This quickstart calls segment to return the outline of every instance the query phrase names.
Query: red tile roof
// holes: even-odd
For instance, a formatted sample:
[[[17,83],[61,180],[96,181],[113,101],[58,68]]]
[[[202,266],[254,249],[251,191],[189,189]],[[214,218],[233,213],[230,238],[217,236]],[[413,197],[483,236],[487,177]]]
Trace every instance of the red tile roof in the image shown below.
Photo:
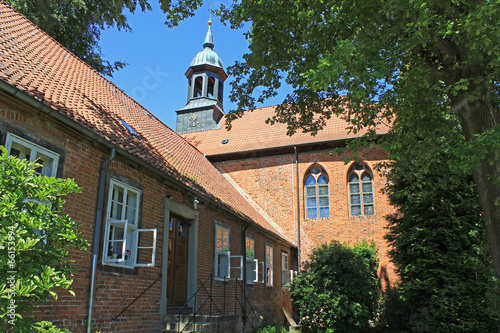
[[[212,130],[186,133],[182,135],[184,138],[205,154],[210,155],[226,154],[237,152],[267,149],[288,146],[328,142],[359,137],[367,131],[361,131],[356,134],[348,132],[347,128],[349,125],[342,117],[333,115],[329,120],[326,120],[326,126],[314,136],[309,133],[298,132],[291,136],[286,135],[288,125],[279,123],[272,125],[265,124],[266,119],[271,118],[274,113],[275,106],[257,108],[253,111],[246,111],[242,117],[232,121],[232,130],[225,130],[225,122],[221,121],[221,128]],[[386,134],[389,129],[388,124],[381,120],[377,127],[376,132],[380,134]],[[224,144],[221,142],[226,139],[230,142]]]
[[[147,110],[102,76],[9,6],[0,0],[0,79],[40,101],[49,107],[147,163],[170,177],[196,191],[201,195],[225,207],[238,215],[251,219],[259,225],[286,240],[285,236],[257,212],[201,153],[174,131],[165,125]],[[125,127],[124,122],[129,125],[138,135],[133,134]]]

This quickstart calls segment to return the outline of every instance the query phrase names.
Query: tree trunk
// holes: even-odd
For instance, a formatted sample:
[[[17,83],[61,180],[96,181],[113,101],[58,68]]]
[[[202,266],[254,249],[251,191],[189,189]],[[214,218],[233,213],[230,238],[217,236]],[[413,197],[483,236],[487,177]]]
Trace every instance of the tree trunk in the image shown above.
[[[480,165],[474,172],[474,179],[478,190],[479,198],[485,220],[486,234],[493,258],[493,263],[499,278],[500,276],[500,151],[495,151],[487,155]],[[500,117],[498,105],[495,105],[495,98],[491,98],[492,94],[491,88],[486,84],[474,91],[481,91],[480,97],[472,102],[464,95],[451,98],[455,108],[458,113],[465,138],[469,141],[474,140],[476,134],[480,134],[487,130],[498,126]]]

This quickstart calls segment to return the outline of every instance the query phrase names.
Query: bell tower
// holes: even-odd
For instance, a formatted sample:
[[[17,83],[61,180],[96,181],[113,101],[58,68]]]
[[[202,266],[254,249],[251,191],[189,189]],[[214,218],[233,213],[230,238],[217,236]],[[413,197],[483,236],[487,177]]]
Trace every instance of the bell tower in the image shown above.
[[[203,46],[204,49],[197,54],[192,61],[189,68],[185,74],[188,80],[188,84],[187,105],[176,111],[177,117],[176,132],[183,133],[220,128],[219,123],[224,114],[223,105],[224,82],[228,76],[224,70],[222,61],[219,57],[213,50],[214,46],[211,28],[212,23],[210,19],[208,23],[208,29]]]

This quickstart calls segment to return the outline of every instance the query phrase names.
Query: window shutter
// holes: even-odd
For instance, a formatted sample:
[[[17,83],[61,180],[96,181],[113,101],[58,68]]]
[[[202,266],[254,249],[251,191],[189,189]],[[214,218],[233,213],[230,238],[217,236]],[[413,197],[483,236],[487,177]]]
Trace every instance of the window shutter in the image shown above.
[[[135,244],[134,249],[135,253],[134,258],[134,267],[153,267],[155,264],[156,242],[157,240],[157,229],[137,229],[137,234],[135,238]],[[145,234],[147,233],[152,233],[151,245],[147,246],[140,246],[139,241],[141,234]],[[138,262],[139,258],[140,250],[151,251],[151,261],[142,263]]]
[[[229,263],[230,261],[229,268],[229,279],[231,274],[231,269],[239,269],[240,272],[239,277],[236,278],[239,280],[243,280],[243,264],[244,260],[243,255],[230,255],[229,258],[230,258]],[[239,264],[237,260],[236,262],[238,265],[236,266],[231,266],[232,259],[239,259]]]
[[[258,263],[257,267],[260,265],[261,265],[262,279],[259,279],[258,273],[259,269],[257,268],[257,271],[256,277],[257,281],[255,282],[264,283],[265,279],[265,263],[263,262],[258,262]]]
[[[218,268],[217,273],[217,277],[222,278],[230,278],[230,252],[225,252],[219,251],[217,255],[217,261]]]
[[[292,283],[294,279],[297,275],[297,271],[293,270],[290,270],[289,273],[290,278],[289,282]]]
[[[255,278],[253,281],[255,283],[259,282],[258,275],[258,263],[259,265],[258,259],[254,259],[255,271],[254,269],[255,276],[254,274]]]
[[[103,254],[104,262],[110,263],[125,262],[126,241],[127,239],[127,230],[128,220],[120,220],[108,219],[109,226],[107,229],[105,248]],[[121,252],[122,254],[121,258],[108,258],[107,254],[108,254],[109,247],[111,243],[118,243],[122,242]],[[118,227],[123,228],[123,239],[110,239],[110,230],[111,230],[110,226],[114,226]]]

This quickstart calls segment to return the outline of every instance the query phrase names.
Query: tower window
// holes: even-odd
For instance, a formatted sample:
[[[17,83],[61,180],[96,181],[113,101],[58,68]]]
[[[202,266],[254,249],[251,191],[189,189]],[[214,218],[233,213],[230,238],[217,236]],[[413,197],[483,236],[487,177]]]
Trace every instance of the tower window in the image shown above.
[[[374,206],[373,183],[373,178],[369,169],[364,163],[355,163],[348,174],[348,181],[349,203],[351,216],[367,216],[374,215]]]
[[[318,166],[314,166],[306,175],[305,180],[306,204],[306,214],[307,218],[329,218],[329,197],[328,178],[324,169]]]
[[[223,101],[223,83],[219,80],[217,98],[218,100],[222,105]]]
[[[212,97],[213,99],[214,95],[215,83],[215,79],[213,77],[209,77],[208,80],[207,93],[208,91],[208,97]]]
[[[202,96],[203,86],[203,79],[201,76],[197,76],[195,80],[194,91],[194,97],[200,97]]]

